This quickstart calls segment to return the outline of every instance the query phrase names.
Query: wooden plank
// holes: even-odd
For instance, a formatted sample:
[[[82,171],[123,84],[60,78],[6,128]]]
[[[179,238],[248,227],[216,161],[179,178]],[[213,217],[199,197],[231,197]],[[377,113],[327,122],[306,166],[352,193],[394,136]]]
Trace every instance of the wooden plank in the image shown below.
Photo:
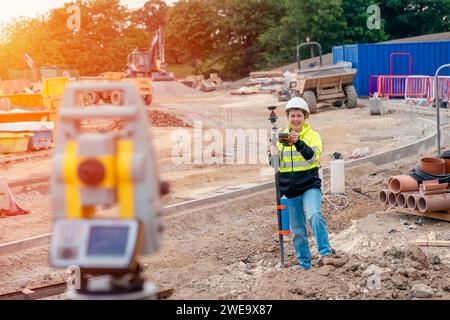
[[[22,291],[9,293],[0,295],[0,300],[36,300],[46,298],[52,296],[63,294],[67,288],[67,283],[58,283],[58,284],[41,287],[40,288],[28,289]]]
[[[415,244],[419,246],[427,246],[444,247],[450,247],[450,241],[440,240],[416,240]]]
[[[450,215],[448,212],[448,210],[446,213],[440,212],[429,212],[423,213],[417,210],[405,211],[396,209],[396,213],[397,212],[405,214],[409,214],[419,216],[436,219],[444,221],[450,222]]]

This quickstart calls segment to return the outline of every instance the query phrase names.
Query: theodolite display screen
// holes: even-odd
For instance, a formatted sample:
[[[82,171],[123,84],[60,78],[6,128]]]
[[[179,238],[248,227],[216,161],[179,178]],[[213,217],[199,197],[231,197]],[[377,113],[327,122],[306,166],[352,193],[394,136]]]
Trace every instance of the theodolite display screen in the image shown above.
[[[88,245],[87,256],[111,255],[118,255],[120,256],[125,254],[128,241],[129,228],[127,227],[94,226],[90,228],[89,240]]]
[[[51,262],[53,266],[60,267],[65,267],[76,265],[81,268],[92,269],[126,269],[133,263],[140,233],[139,223],[137,220],[95,219],[71,220],[61,219],[54,222],[50,252]]]

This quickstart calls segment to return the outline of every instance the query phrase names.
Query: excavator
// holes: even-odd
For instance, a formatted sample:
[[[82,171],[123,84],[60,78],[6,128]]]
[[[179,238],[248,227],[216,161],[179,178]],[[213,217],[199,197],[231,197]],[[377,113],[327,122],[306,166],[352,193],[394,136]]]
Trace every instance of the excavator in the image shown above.
[[[175,78],[173,73],[167,71],[167,64],[165,60],[164,39],[164,31],[161,25],[156,32],[152,40],[148,49],[139,48],[134,50],[128,55],[126,72],[105,72],[95,77],[82,77],[81,80],[95,80],[118,81],[129,81],[133,83],[138,87],[140,94],[146,105],[151,105],[153,94],[152,81],[174,81]],[[123,96],[121,92],[117,91],[89,91],[84,94],[84,100],[88,105],[96,104],[101,100],[107,103],[111,103],[114,105],[121,105],[123,102]]]
[[[164,30],[161,25],[156,32],[152,40],[148,49],[136,49],[128,55],[128,72],[127,76],[131,78],[143,78],[151,77],[153,81],[174,81],[175,78],[173,73],[167,71],[167,64],[165,60],[164,35]]]

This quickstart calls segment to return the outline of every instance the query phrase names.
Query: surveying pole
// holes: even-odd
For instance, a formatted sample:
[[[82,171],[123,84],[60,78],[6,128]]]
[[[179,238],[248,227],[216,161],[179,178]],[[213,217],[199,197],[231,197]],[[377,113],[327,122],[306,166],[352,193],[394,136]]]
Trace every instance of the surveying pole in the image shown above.
[[[276,195],[277,211],[278,229],[279,239],[280,261],[282,270],[285,268],[284,253],[284,244],[282,226],[282,207],[280,202],[279,179],[279,170],[278,172],[279,164],[279,159],[278,155],[272,155],[270,156],[271,164],[274,169],[275,185]],[[272,123],[271,136],[271,146],[277,147],[278,135],[278,129],[276,125],[276,122],[278,118],[275,111],[277,107],[275,106],[269,106],[268,109],[270,111],[270,115],[268,119]]]

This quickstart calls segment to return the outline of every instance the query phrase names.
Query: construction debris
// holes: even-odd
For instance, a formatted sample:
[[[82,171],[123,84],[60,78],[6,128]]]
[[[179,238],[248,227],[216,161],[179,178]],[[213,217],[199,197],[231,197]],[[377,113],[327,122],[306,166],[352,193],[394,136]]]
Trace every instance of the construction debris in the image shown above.
[[[151,110],[149,113],[149,118],[152,125],[152,126],[157,127],[190,127],[192,126],[184,122],[178,118],[170,114],[155,110]]]
[[[278,71],[269,71],[267,72],[263,71],[259,71],[257,72],[252,72],[249,74],[250,78],[246,84],[248,86],[258,85],[259,84],[266,85],[283,84],[285,80],[283,73],[284,72]]]
[[[279,92],[283,87],[286,82],[284,74],[280,71],[260,71],[256,72],[251,72],[249,80],[247,81],[245,85],[237,90],[230,92],[230,94],[235,95],[240,95],[259,94],[257,93],[266,94],[270,94],[275,92]]]
[[[367,157],[369,154],[369,148],[367,147],[363,147],[365,148],[358,148],[354,149],[348,157],[347,159],[350,160],[352,160]]]
[[[191,125],[186,123],[178,118],[170,114],[163,112],[155,110],[150,110],[148,113],[148,117],[153,127],[192,127]],[[114,131],[123,129],[124,122],[121,120],[117,120],[112,123],[107,123],[106,127],[101,127],[101,123],[98,121],[94,121],[83,127],[84,131],[94,132],[98,132],[100,128],[104,131]]]
[[[246,86],[242,87],[235,91],[231,91],[230,94],[233,95],[241,95],[260,94],[270,94],[276,92],[276,89],[271,87],[271,88],[264,87],[263,85],[259,84],[258,85],[248,86]]]
[[[185,85],[189,87],[194,88],[203,92],[209,92],[214,91],[220,86],[223,84],[223,80],[219,77],[217,73],[211,73],[209,79],[204,79],[206,78],[202,75],[194,75],[188,76],[183,80],[180,81]]]
[[[418,240],[414,243],[418,246],[426,246],[443,247],[450,247],[450,241],[440,240]]]

